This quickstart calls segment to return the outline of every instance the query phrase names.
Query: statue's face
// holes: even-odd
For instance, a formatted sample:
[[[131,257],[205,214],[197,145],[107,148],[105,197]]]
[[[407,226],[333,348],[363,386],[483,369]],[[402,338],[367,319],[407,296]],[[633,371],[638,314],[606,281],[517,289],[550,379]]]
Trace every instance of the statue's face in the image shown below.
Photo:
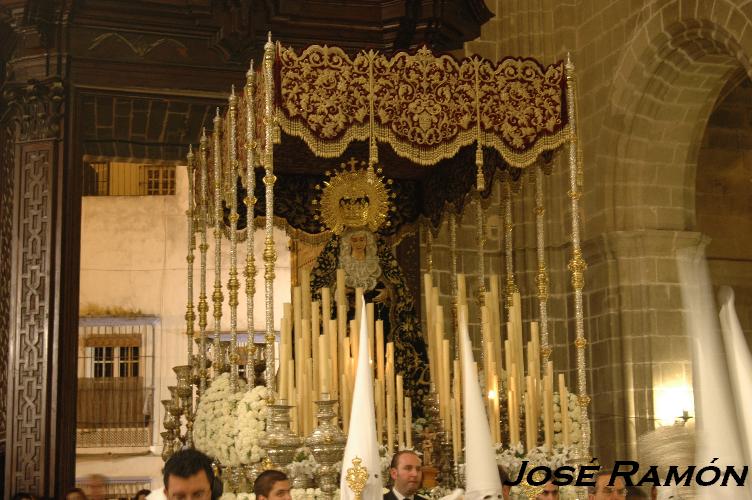
[[[354,233],[350,238],[350,242],[351,246],[354,251],[362,251],[366,249],[367,243],[367,237],[365,233]]]

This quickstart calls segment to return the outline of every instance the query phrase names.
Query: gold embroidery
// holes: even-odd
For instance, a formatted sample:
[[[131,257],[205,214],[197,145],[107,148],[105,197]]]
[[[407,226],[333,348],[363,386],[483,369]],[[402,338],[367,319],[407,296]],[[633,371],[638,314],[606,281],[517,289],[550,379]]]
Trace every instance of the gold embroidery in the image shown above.
[[[340,48],[312,46],[297,54],[291,48],[279,48],[278,64],[280,84],[278,124],[288,134],[302,138],[316,155],[329,158],[341,156],[352,141],[369,139],[372,131],[374,140],[387,143],[400,155],[419,165],[428,166],[455,155],[461,147],[477,142],[497,149],[509,164],[517,168],[531,165],[541,152],[554,149],[569,139],[570,131],[564,112],[566,104],[562,90],[565,77],[563,63],[542,67],[531,59],[506,59],[497,64],[476,57],[458,62],[449,56],[434,56],[425,46],[415,54],[399,53],[390,58],[372,51],[359,53],[352,60]]]

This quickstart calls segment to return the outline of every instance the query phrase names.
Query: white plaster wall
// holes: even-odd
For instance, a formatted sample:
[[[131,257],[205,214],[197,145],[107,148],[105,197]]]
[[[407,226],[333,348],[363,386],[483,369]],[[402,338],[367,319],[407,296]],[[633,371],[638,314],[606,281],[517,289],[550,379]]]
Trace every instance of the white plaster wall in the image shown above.
[[[89,305],[104,307],[120,307],[159,317],[162,323],[156,327],[155,350],[155,394],[154,398],[155,422],[161,423],[163,416],[160,401],[170,397],[166,387],[176,382],[171,367],[187,363],[187,340],[184,334],[187,293],[187,221],[185,213],[187,206],[187,168],[178,166],[176,174],[177,178],[176,196],[134,196],[84,197],[82,204],[81,279],[80,301],[82,309]],[[274,286],[275,329],[279,328],[283,302],[290,302],[290,257],[285,232],[275,228],[274,233],[278,258]],[[77,476],[98,472],[110,476],[121,469],[127,477],[143,475],[136,464],[141,460],[148,471],[154,468],[154,461],[146,457],[119,458],[113,456],[101,461],[78,457]],[[264,306],[263,230],[256,230],[254,244],[257,272],[254,305],[254,327],[261,331],[265,326]],[[239,278],[241,282],[238,328],[242,333],[247,328],[244,269],[246,256],[246,242],[239,244],[237,255]],[[230,261],[229,240],[222,241],[221,279],[225,298],[222,330],[230,330],[227,285]],[[214,252],[213,235],[211,229],[208,233],[209,246],[207,261],[207,295],[210,302],[209,329],[213,328],[211,298],[214,282]],[[198,305],[200,259],[197,236],[196,256],[194,266],[194,305]],[[159,444],[159,428],[155,428],[155,444]],[[158,454],[162,448],[156,445],[151,451]],[[118,460],[123,461],[122,467],[116,464]]]

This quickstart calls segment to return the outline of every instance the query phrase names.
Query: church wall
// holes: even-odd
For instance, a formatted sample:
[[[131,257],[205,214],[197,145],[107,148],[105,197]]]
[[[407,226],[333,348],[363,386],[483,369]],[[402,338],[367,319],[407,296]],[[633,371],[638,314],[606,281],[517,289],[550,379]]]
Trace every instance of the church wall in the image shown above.
[[[177,166],[176,196],[120,196],[84,197],[82,204],[81,276],[80,302],[83,312],[90,306],[105,308],[121,308],[135,313],[160,317],[160,324],[156,327],[154,417],[154,444],[160,444],[159,432],[163,416],[160,401],[169,398],[168,386],[176,382],[172,367],[187,363],[187,342],[184,334],[187,281],[186,253],[187,249],[187,176],[185,167]],[[125,476],[153,475],[158,478],[161,458],[157,456],[157,467],[153,456],[142,460],[112,458],[98,465],[97,459],[85,458],[77,463],[77,477],[97,471],[108,476],[121,474]],[[290,301],[290,257],[285,232],[275,228],[275,239],[278,258],[275,279],[275,317],[277,325],[282,314],[282,303]],[[221,330],[229,332],[229,310],[226,287],[229,277],[229,241],[224,239],[222,251],[222,282],[225,298]],[[254,302],[254,329],[264,331],[263,271],[256,276],[256,294]],[[208,234],[207,294],[210,302],[209,328],[213,329],[211,297],[214,280],[214,249],[212,229]],[[244,288],[241,284],[240,302],[238,313],[238,332],[243,333],[247,327]],[[263,269],[263,229],[256,230],[255,249],[257,268]],[[194,308],[198,303],[200,258],[197,247],[194,268]],[[239,244],[237,255],[241,283],[246,254],[244,242]],[[161,454],[161,446],[153,446],[152,453]]]
[[[684,330],[676,262],[678,249],[704,245],[702,220],[695,221],[695,169],[704,153],[698,153],[709,115],[723,87],[740,68],[749,68],[748,56],[752,53],[751,7],[738,1],[620,1],[572,0],[568,2],[493,0],[486,3],[497,16],[484,26],[480,38],[465,45],[465,55],[476,54],[490,58],[531,55],[549,63],[571,52],[578,80],[579,136],[583,154],[584,194],[581,200],[584,256],[589,266],[585,276],[585,307],[588,362],[592,369],[589,384],[594,452],[603,462],[636,454],[636,437],[657,425],[664,393],[677,390],[682,400],[691,399],[686,390],[691,381],[691,363]],[[547,184],[548,261],[553,289],[549,307],[556,369],[568,369],[572,384],[574,327],[571,320],[572,302],[566,271],[569,219],[565,155],[561,155]],[[534,247],[527,244],[531,228],[515,225],[516,269],[532,262]],[[747,276],[737,266],[711,258],[712,272]],[[747,324],[746,294],[739,294],[741,320]],[[531,275],[525,272],[517,279],[524,297]],[[526,204],[524,192],[515,204],[517,211]],[[725,144],[706,154],[718,159],[717,149],[728,149]]]
[[[696,213],[698,230],[710,237],[710,242],[707,248],[711,278],[714,285],[728,285],[734,287],[737,314],[750,346],[752,346],[752,237],[752,205],[749,194],[752,175],[752,82],[744,77],[738,86],[725,89],[719,102],[710,117],[698,156],[696,187]]]

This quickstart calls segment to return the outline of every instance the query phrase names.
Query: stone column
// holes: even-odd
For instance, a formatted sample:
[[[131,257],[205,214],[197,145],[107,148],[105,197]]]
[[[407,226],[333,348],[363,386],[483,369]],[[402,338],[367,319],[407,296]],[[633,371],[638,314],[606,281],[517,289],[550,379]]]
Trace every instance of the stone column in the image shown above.
[[[12,167],[13,200],[10,283],[7,432],[4,497],[8,498],[12,492],[27,491],[45,497],[59,498],[72,485],[75,465],[75,420],[77,317],[78,298],[77,287],[63,288],[62,283],[77,284],[78,262],[78,198],[79,178],[65,169],[66,151],[62,129],[65,91],[59,78],[5,86],[5,128],[13,134],[11,162],[6,151],[6,166]]]
[[[633,230],[603,233],[587,242],[585,248],[588,263],[586,316],[588,321],[589,349],[591,371],[589,383],[593,398],[592,406],[594,454],[604,464],[612,463],[615,458],[636,458],[636,437],[655,428],[654,392],[661,386],[691,384],[691,354],[683,323],[682,302],[678,281],[677,251],[683,248],[702,248],[709,240],[699,233],[669,230]]]

